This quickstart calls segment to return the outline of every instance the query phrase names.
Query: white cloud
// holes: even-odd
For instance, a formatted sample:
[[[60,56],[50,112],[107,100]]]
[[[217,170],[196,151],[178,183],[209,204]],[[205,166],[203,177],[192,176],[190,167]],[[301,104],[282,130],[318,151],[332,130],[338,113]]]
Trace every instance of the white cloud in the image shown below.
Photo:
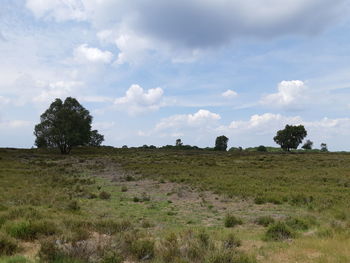
[[[0,128],[8,128],[15,129],[29,127],[34,125],[34,123],[30,121],[20,120],[10,120],[8,121],[1,121],[0,124]]]
[[[234,98],[234,97],[238,96],[238,93],[232,90],[228,89],[228,90],[222,93],[221,95],[226,98]]]
[[[83,86],[83,82],[77,81],[59,81],[51,83],[48,84],[44,82],[38,82],[38,86],[41,90],[38,96],[33,97],[33,102],[49,102],[55,99],[56,98],[63,98],[69,96],[73,96],[73,94],[76,94],[78,89]]]
[[[264,96],[261,100],[261,104],[266,105],[272,107],[297,108],[298,108],[304,103],[306,98],[307,98],[307,94],[308,90],[303,81],[297,80],[290,81],[283,81],[278,84],[278,92]]]
[[[6,97],[2,96],[0,96],[0,107],[6,105],[10,102],[10,99]]]
[[[221,119],[221,117],[219,114],[213,113],[207,110],[202,109],[197,112],[193,114],[174,115],[164,119],[157,124],[155,130],[159,131],[172,128],[170,129],[178,129],[192,127],[202,127],[211,126]]]
[[[173,62],[190,62],[195,60],[200,50],[229,44],[233,39],[245,37],[253,37],[268,38],[286,35],[313,35],[323,30],[336,19],[347,14],[345,6],[348,0],[286,0],[282,2],[278,0],[271,0],[267,3],[260,0],[234,1],[222,0],[185,0],[171,1],[157,0],[135,1],[107,0],[27,0],[26,5],[37,18],[51,18],[57,21],[73,20],[90,22],[99,32],[98,36],[101,41],[110,41],[111,31],[116,32],[114,39],[120,51],[118,56],[117,63],[133,62],[137,56],[132,54],[136,52],[142,54],[154,51],[159,51],[170,57]],[[187,49],[191,51],[182,52]]]
[[[126,110],[129,114],[133,115],[141,113],[147,111],[154,111],[159,109],[162,105],[162,100],[164,91],[160,88],[156,88],[150,89],[146,91],[138,85],[134,84],[127,90],[125,96],[115,99],[114,103],[117,108],[121,110]]]
[[[78,20],[78,21],[86,19],[86,10],[82,1],[80,0],[26,0],[26,7],[32,11],[36,17],[41,18],[53,18],[57,21],[74,20]]]
[[[109,63],[111,62],[113,58],[113,54],[111,52],[107,51],[103,51],[97,48],[90,47],[89,48],[87,44],[83,44],[74,49],[74,59],[79,62],[84,62],[105,63]]]

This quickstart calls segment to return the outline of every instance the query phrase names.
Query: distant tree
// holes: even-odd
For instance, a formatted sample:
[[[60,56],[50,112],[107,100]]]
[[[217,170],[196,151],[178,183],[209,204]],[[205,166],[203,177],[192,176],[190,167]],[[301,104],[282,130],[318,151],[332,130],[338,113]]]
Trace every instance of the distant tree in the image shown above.
[[[321,145],[321,151],[324,152],[328,152],[327,144],[325,143],[321,143],[320,147]]]
[[[313,142],[311,140],[307,140],[303,145],[302,148],[305,150],[311,150],[313,146]]]
[[[97,130],[92,130],[90,134],[90,137],[89,146],[93,146],[96,147],[101,145],[101,144],[104,140],[104,136],[100,134],[99,134]]]
[[[129,147],[127,145],[123,145],[122,147],[123,149],[127,149]]]
[[[180,140],[182,139],[177,139],[176,142],[176,146],[179,147],[183,145],[182,141]]]
[[[257,147],[257,151],[260,152],[267,152],[267,148],[265,146],[261,145]]]
[[[66,154],[70,153],[71,149],[76,146],[88,145],[92,142],[92,138],[94,138],[94,143],[102,142],[103,138],[99,135],[97,131],[92,134],[91,129],[92,116],[89,113],[75,98],[67,97],[63,103],[61,99],[56,99],[44,113],[40,116],[40,123],[35,126],[34,133],[36,137],[35,145],[40,148],[44,147],[48,147],[50,148],[55,147],[59,148],[62,154]]]
[[[302,141],[307,135],[307,131],[305,129],[303,125],[296,126],[290,125],[286,125],[284,129],[283,130],[279,130],[274,138],[273,138],[276,143],[280,145],[283,150],[291,151],[289,150],[291,149],[297,149],[299,145]]]
[[[224,151],[226,151],[228,142],[229,140],[226,136],[222,135],[222,136],[217,137],[215,143],[215,150]]]

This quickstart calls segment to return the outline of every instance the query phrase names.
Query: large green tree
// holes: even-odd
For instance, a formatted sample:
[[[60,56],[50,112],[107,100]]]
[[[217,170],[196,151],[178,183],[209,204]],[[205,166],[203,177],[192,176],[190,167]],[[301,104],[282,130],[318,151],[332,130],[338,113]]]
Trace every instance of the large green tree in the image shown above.
[[[47,147],[55,147],[59,148],[62,154],[69,154],[73,146],[91,145],[96,146],[101,144],[104,138],[96,130],[91,131],[92,116],[75,98],[67,97],[63,103],[61,99],[56,99],[45,112],[41,115],[40,119],[41,119],[40,123],[35,126],[34,134],[36,137],[35,143],[38,148]]]
[[[218,136],[216,139],[215,144],[215,148],[213,149],[221,151],[226,151],[228,142],[229,140],[230,139],[223,135],[222,136]]]
[[[280,145],[282,149],[289,151],[292,149],[297,149],[299,145],[307,135],[307,132],[303,125],[294,126],[292,125],[286,125],[284,129],[283,130],[279,130],[274,138],[273,138],[276,143]]]

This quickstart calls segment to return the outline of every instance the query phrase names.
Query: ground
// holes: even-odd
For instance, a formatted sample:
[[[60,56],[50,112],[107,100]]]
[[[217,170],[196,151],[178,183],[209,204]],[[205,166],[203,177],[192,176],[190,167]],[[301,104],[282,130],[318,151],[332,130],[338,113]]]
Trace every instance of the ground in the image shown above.
[[[221,153],[209,151],[189,151],[94,148],[90,149],[76,149],[70,156],[62,156],[53,151],[0,149],[0,179],[2,190],[0,194],[0,246],[1,262],[137,262],[141,261],[162,262],[349,262],[349,219],[350,155],[345,153],[308,153],[304,154],[258,153]],[[268,239],[266,234],[271,226],[258,224],[260,217],[271,218],[276,222],[282,222],[293,232],[293,236],[275,240]],[[232,216],[240,222],[232,227],[225,227],[227,218]],[[241,245],[229,245],[233,235]],[[11,241],[16,248],[6,250],[2,247],[10,247]]]

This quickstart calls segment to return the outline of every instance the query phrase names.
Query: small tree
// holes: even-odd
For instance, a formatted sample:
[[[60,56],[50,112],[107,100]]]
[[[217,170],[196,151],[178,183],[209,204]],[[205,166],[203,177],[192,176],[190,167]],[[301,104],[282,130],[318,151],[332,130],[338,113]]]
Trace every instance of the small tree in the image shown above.
[[[56,99],[45,112],[41,115],[40,119],[41,119],[40,123],[35,126],[34,134],[36,137],[35,145],[40,148],[45,147],[55,147],[59,148],[62,154],[66,154],[70,153],[71,149],[76,146],[88,145],[93,141],[94,144],[100,144],[103,140],[103,136],[96,131],[91,132],[91,127],[92,117],[86,109],[74,98],[68,97],[63,103],[61,99]]]
[[[327,144],[325,143],[321,143],[320,147],[321,145],[321,151],[324,152],[328,152]]]
[[[291,151],[289,150],[291,149],[297,149],[299,145],[302,141],[307,135],[307,131],[305,129],[303,125],[296,126],[290,125],[286,125],[284,129],[283,130],[279,130],[274,138],[273,138],[276,143],[280,145],[283,150]]]
[[[99,134],[97,130],[92,130],[90,134],[90,137],[89,146],[93,146],[96,147],[101,145],[101,144],[104,140],[104,136],[100,134]]]
[[[260,152],[267,152],[267,148],[265,146],[261,145],[257,147],[257,151]]]
[[[215,143],[215,148],[213,149],[221,151],[226,151],[228,142],[229,140],[226,136],[222,135],[222,136],[217,137]]]
[[[307,140],[303,145],[302,148],[305,150],[311,150],[313,146],[313,142],[311,140]]]
[[[180,140],[182,139],[177,139],[176,142],[176,146],[179,147],[183,145],[182,141]]]

